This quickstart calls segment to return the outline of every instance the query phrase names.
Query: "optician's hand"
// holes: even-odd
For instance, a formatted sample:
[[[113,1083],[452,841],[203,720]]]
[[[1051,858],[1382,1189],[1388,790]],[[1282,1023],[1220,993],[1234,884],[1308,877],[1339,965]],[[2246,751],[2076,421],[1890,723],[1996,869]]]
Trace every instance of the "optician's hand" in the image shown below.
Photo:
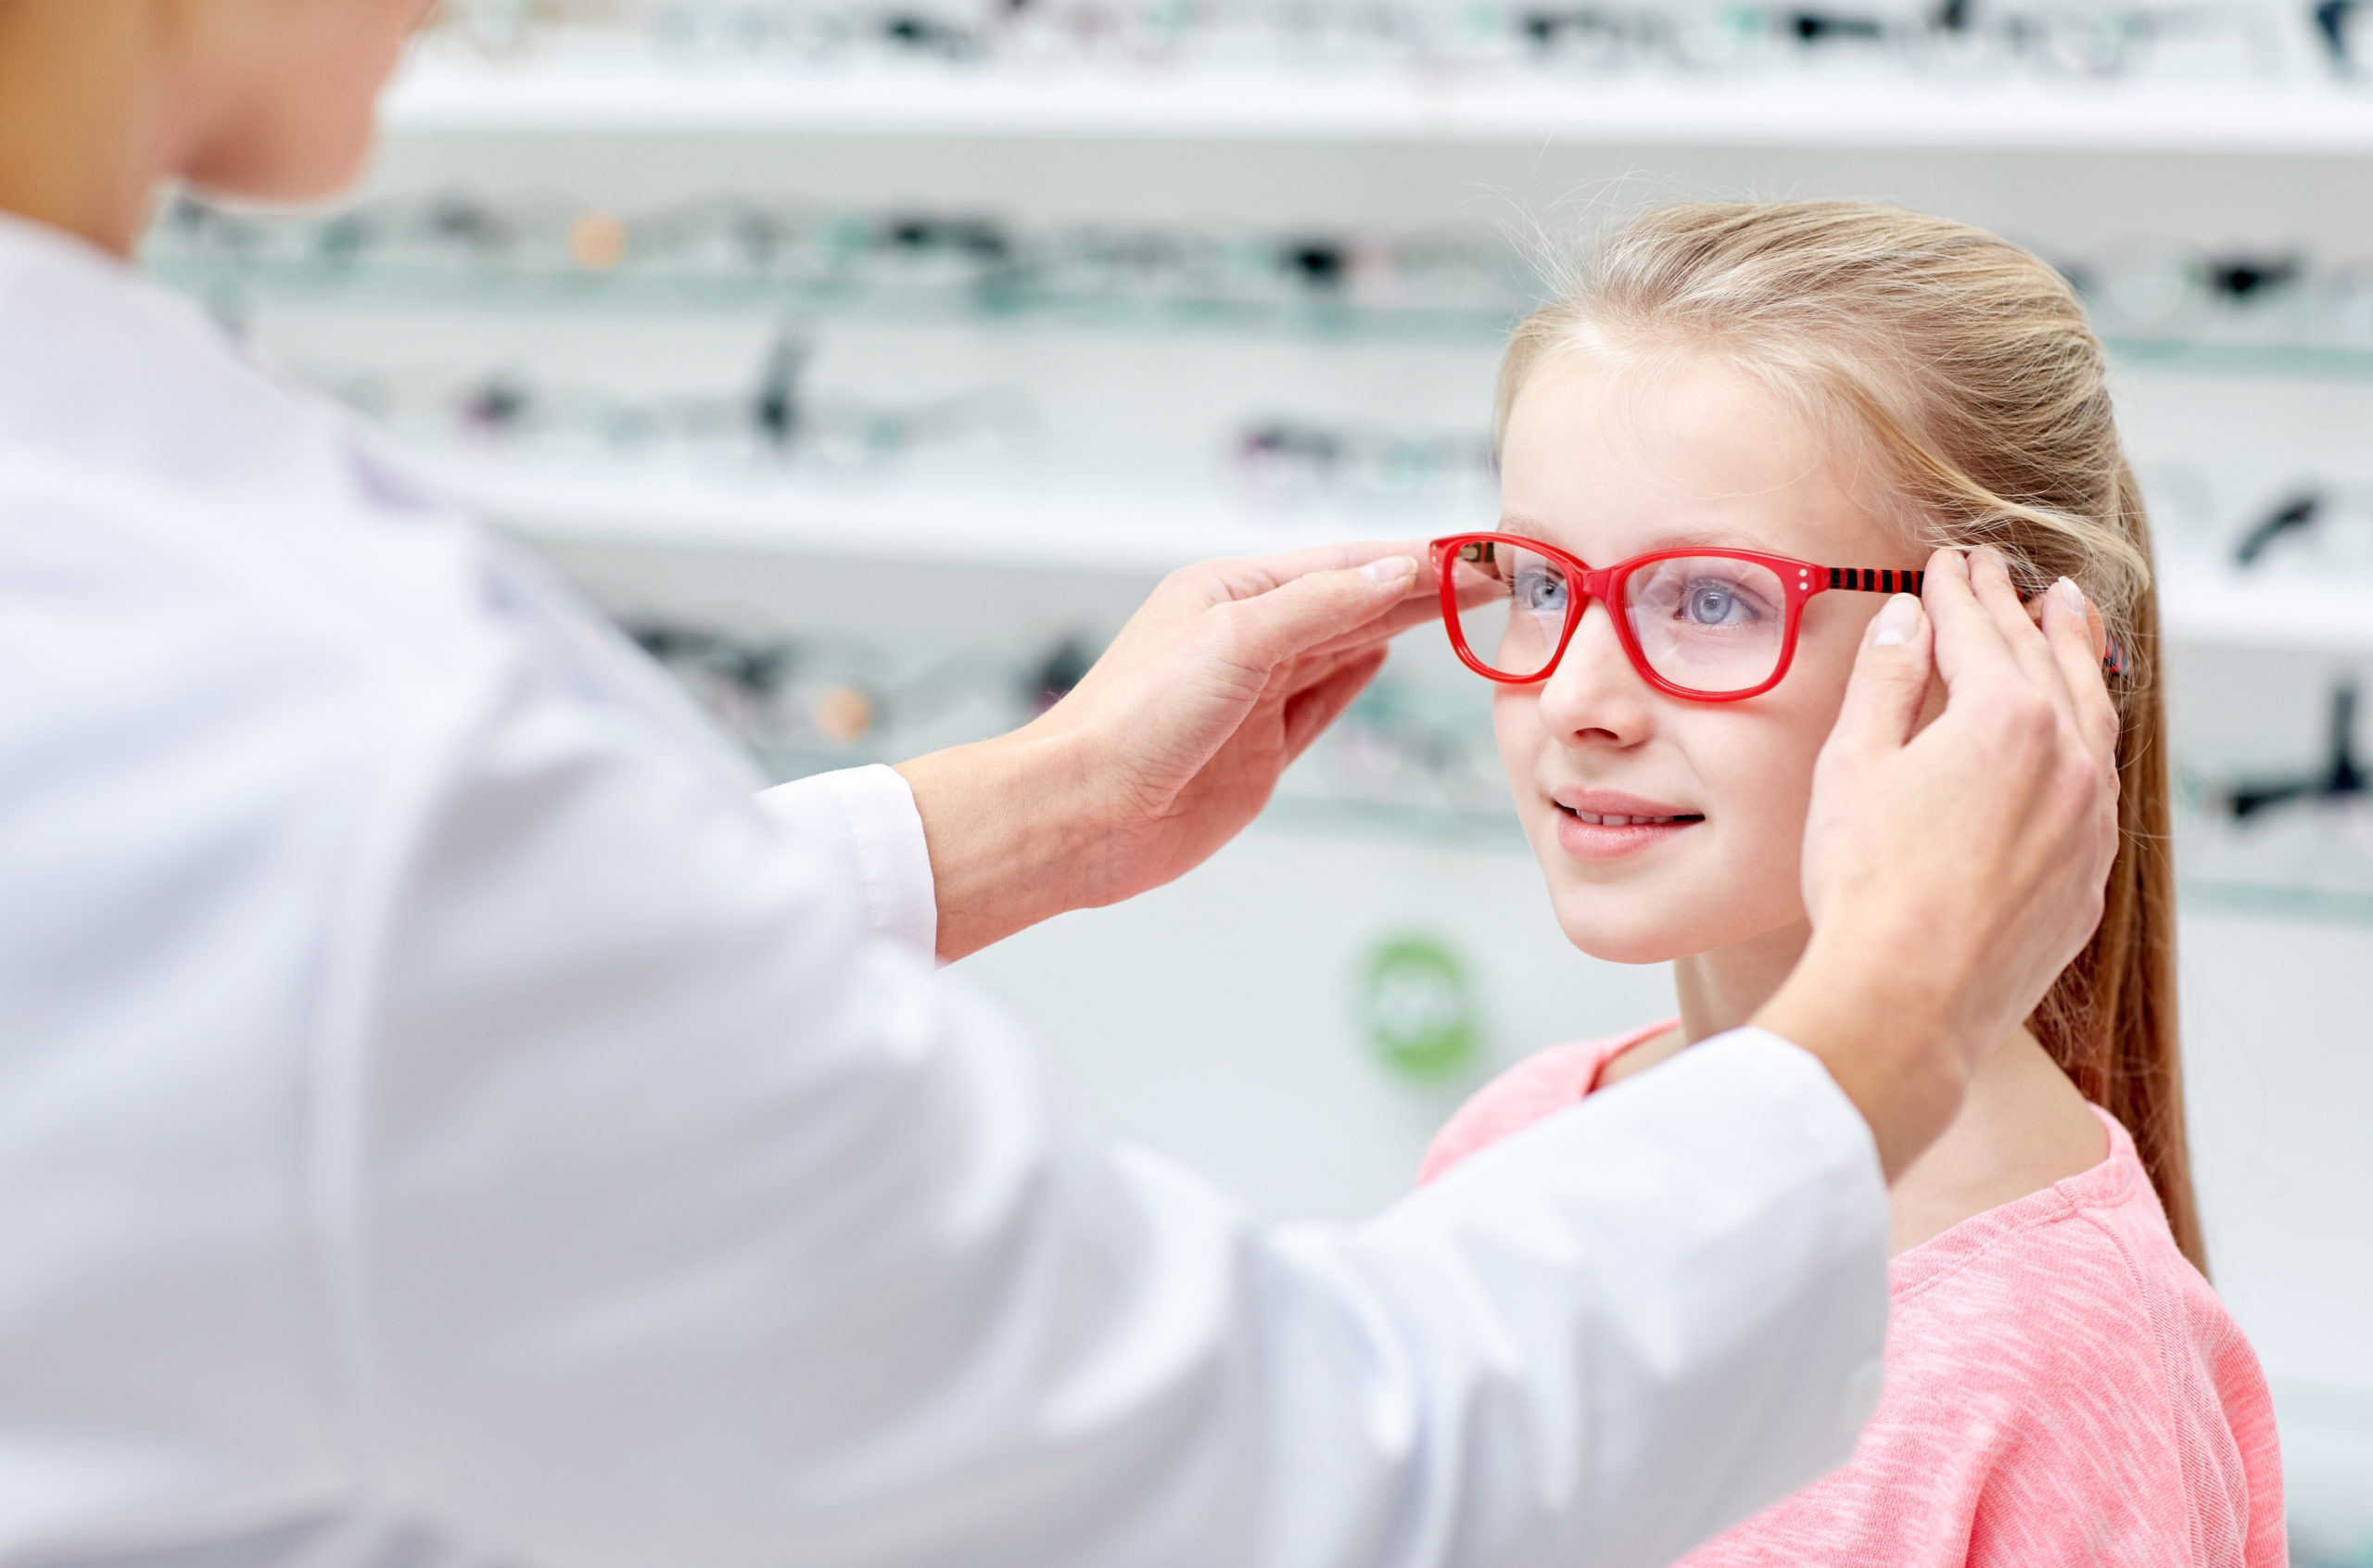
[[[1266,804],[1282,773],[1364,689],[1382,663],[1390,637],[1434,616],[1434,598],[1417,568],[1424,546],[1406,542],[1336,546],[1260,560],[1215,562],[1178,571],[1162,583],[1073,691],[1034,723],[1006,737],[935,753],[901,765],[922,817],[938,896],[940,956],[953,960],[1063,910],[1113,903],[1173,879],[1223,846]]]
[[[2024,1020],[2098,926],[2117,838],[2116,714],[2104,685],[2096,632],[2081,592],[2065,581],[2046,593],[2038,628],[1991,550],[1937,552],[1929,563],[1923,607],[1905,595],[1889,601],[1866,634],[1840,718],[1818,762],[1805,846],[1805,893],[1815,934],[1799,967],[1755,1021],[1818,1055],[1871,1122],[1890,1182],[1946,1128],[1976,1066]],[[1932,669],[1948,690],[1943,714],[1919,728]]]

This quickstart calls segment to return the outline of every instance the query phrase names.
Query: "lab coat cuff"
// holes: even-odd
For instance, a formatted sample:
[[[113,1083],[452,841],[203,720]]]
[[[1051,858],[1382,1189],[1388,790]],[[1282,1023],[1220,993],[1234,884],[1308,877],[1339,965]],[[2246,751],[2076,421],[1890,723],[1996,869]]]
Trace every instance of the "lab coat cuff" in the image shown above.
[[[936,941],[936,895],[923,828],[909,785],[893,767],[878,765],[813,776],[764,791],[758,799],[772,816],[827,854],[859,888],[869,928],[877,934],[907,945],[928,959],[934,955]]]
[[[1854,1152],[1849,1164],[1867,1172],[1867,1188],[1877,1196],[1873,1210],[1884,1216],[1887,1205],[1885,1175],[1873,1133],[1867,1120],[1818,1057],[1784,1037],[1751,1025],[1709,1037],[1689,1054],[1706,1061],[1717,1056],[1752,1058],[1770,1083],[1787,1085],[1785,1102],[1803,1132],[1811,1140],[1834,1150]]]

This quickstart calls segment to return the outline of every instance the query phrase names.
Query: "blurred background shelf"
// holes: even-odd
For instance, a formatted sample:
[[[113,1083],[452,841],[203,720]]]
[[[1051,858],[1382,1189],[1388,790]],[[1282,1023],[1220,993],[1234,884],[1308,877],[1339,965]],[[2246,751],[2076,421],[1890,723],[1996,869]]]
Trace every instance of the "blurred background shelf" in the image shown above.
[[[615,134],[1109,138],[1159,140],[1714,145],[2352,155],[2373,151],[2373,92],[2313,78],[2238,82],[1957,81],[1948,71],[1906,82],[1883,70],[1776,70],[1766,76],[1709,72],[1694,80],[1518,69],[1505,70],[1016,66],[918,63],[820,68],[566,61],[520,63],[427,55],[400,82],[389,105],[389,125],[410,134]]]
[[[1347,511],[1265,510],[1201,497],[1069,491],[1056,487],[920,487],[890,483],[800,481],[758,471],[726,477],[712,473],[654,474],[625,464],[446,461],[428,465],[441,483],[524,536],[555,544],[598,540],[658,549],[737,547],[804,557],[855,557],[956,567],[971,564],[1103,574],[1134,579],[1214,557],[1263,554],[1364,537],[1419,537],[1426,520]]]

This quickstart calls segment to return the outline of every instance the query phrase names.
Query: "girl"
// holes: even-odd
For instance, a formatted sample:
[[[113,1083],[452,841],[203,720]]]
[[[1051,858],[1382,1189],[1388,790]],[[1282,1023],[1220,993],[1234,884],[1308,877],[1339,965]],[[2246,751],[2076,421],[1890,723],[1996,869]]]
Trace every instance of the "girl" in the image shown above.
[[[1495,682],[1495,728],[1517,806],[1568,939],[1603,959],[1674,962],[1680,1019],[1539,1055],[1483,1090],[1439,1135],[1425,1180],[1510,1132],[1751,1018],[1806,946],[1799,853],[1813,768],[1868,620],[1935,545],[1994,549],[2030,590],[2070,576],[2104,615],[2119,710],[2122,840],[2098,933],[2034,1015],[1989,1060],[1952,1128],[1895,1185],[1887,1389],[1851,1463],[1700,1549],[1691,1568],[1770,1564],[2280,1564],[2286,1558],[2270,1398],[2252,1350],[2200,1271],[2205,1260],[2188,1171],[2175,1020],[2173,902],[2148,526],[2113,423],[2102,353],[2065,284],[2037,260],[1983,231],[1892,209],[1848,203],[1679,205],[1635,220],[1511,340],[1497,392],[1504,513],[1497,533],[1437,541],[1447,617],[1461,657]]]

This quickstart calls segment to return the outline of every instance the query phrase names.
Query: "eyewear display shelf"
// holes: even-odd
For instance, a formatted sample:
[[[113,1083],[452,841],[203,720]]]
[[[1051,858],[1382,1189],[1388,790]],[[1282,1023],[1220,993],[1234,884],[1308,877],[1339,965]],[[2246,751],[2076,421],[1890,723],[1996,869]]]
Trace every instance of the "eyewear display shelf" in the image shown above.
[[[2337,81],[2301,35],[2277,70],[2208,82],[2143,70],[2103,80],[2043,80],[2031,71],[1923,70],[1867,57],[1740,73],[1339,63],[1315,66],[848,59],[831,66],[538,47],[491,56],[441,36],[421,44],[391,96],[377,196],[474,192],[634,214],[744,191],[831,210],[970,211],[1023,225],[1112,221],[1392,234],[1457,224],[1504,239],[1506,209],[1469,210],[1478,191],[1555,219],[1560,196],[1653,163],[1679,182],[1640,196],[1834,191],[1894,196],[2084,254],[2126,234],[2173,234],[2196,246],[2265,245],[2335,261],[2373,254],[2373,221],[2335,193],[2373,182],[2373,85]],[[1072,608],[1102,596],[1106,629],[1161,571],[1193,560],[1359,537],[1421,537],[1478,520],[1425,507],[1265,506],[1214,474],[1179,484],[1174,462],[1133,490],[1064,473],[1005,473],[972,484],[889,471],[840,476],[763,461],[705,464],[604,455],[568,459],[439,443],[429,459],[449,484],[569,569],[698,579],[701,561],[895,562],[910,581],[1057,573],[1077,587]],[[1110,298],[951,281],[698,275],[632,254],[613,268],[331,266],[266,257],[166,260],[167,279],[234,317],[290,303],[301,312],[538,318],[557,339],[595,320],[684,325],[733,317],[829,344],[843,330],[944,325],[973,335],[1126,337],[1149,370],[1216,335],[1237,356],[1264,340],[1339,347],[1345,361],[1414,344],[1489,362],[1514,312],[1500,302],[1373,305],[1350,297]],[[2129,373],[2233,401],[2267,381],[2373,385],[2373,334],[2306,329],[2251,303],[2109,335]],[[2204,569],[2168,575],[2164,601],[2171,642],[2373,652],[2373,586],[2338,576],[2277,585]],[[1379,417],[1341,390],[1245,387],[1246,412],[1275,406],[1343,423]],[[1463,815],[1392,805],[1335,818],[1404,835],[1491,833]],[[2371,887],[2365,901],[2303,893],[2283,907],[2342,919],[2373,918]],[[2200,897],[2262,906],[2285,895],[2207,881]]]
[[[449,45],[427,48],[390,101],[388,125],[399,133],[692,133],[1345,141],[1922,148],[2343,154],[2373,152],[2373,93],[2331,80],[2310,62],[2279,79],[2206,83],[2194,81],[2040,81],[2009,74],[1784,69],[1742,75],[1715,71],[1694,77],[1631,70],[1219,68],[895,62],[818,67],[488,57]]]
[[[1216,295],[1131,299],[1019,282],[985,287],[958,285],[914,285],[851,279],[772,279],[646,268],[610,272],[559,266],[499,270],[238,261],[168,256],[151,269],[171,285],[234,315],[255,302],[380,312],[417,308],[451,311],[618,317],[746,317],[808,325],[935,322],[971,328],[1105,334],[1285,336],[1316,341],[1441,344],[1493,352],[1522,312],[1516,309],[1478,305],[1371,305],[1311,291],[1307,298],[1250,299]],[[2373,382],[2373,340],[2337,340],[2274,330],[2252,334],[2220,322],[2199,333],[2104,329],[2104,342],[2122,365],[2136,373],[2164,375]]]

